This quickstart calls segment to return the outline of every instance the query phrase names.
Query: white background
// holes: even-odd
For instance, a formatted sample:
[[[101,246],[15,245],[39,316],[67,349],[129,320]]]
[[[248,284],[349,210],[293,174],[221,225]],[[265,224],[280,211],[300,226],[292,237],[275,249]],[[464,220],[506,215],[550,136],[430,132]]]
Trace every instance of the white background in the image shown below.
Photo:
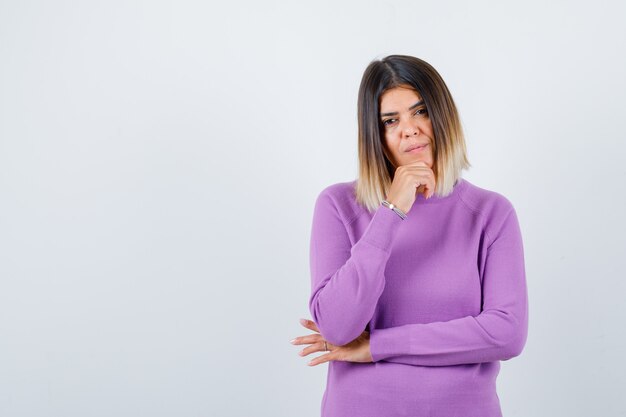
[[[312,366],[288,340],[309,333],[297,320],[310,317],[308,248],[314,199],[325,185],[357,178],[356,99],[360,77],[370,60],[397,53],[417,56],[430,62],[445,79],[460,109],[472,168],[463,177],[477,185],[503,194],[515,205],[523,232],[530,305],[530,332],[523,355],[503,363],[497,387],[505,416],[625,416],[625,306],[626,233],[624,188],[625,10],[622,2],[349,1],[343,2],[42,1],[0,1],[0,416],[318,416],[328,365]]]

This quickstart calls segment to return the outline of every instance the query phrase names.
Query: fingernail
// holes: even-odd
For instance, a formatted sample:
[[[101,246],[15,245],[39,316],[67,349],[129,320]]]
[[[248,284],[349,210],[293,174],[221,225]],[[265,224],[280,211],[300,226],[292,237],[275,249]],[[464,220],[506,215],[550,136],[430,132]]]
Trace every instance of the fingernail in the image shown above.
[[[293,339],[289,342],[292,344],[294,344],[296,340],[297,339]]]
[[[313,361],[311,361],[309,362],[308,363],[309,366],[313,365]]]
[[[302,319],[302,318],[298,321],[300,321],[300,323],[304,325],[307,324],[307,320],[306,319]]]

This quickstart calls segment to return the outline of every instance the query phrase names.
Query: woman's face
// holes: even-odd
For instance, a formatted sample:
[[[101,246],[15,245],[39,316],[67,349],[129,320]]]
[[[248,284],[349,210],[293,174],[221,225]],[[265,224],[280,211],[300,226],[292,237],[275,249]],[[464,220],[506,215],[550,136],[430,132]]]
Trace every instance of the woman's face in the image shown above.
[[[387,156],[395,167],[423,160],[432,170],[433,162],[433,153],[432,149],[434,141],[432,125],[424,103],[418,93],[410,87],[395,87],[384,92],[381,97],[380,110],[380,119],[384,129],[384,138]]]

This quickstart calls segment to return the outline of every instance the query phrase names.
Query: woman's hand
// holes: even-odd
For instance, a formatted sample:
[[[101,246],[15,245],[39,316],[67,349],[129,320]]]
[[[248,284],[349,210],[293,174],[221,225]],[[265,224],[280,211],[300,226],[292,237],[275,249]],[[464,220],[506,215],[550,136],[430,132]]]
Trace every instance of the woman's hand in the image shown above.
[[[424,161],[418,161],[407,165],[403,165],[396,168],[392,182],[386,200],[392,203],[406,214],[408,213],[412,206],[418,193],[423,193],[424,197],[431,198],[435,191],[436,179],[433,171]]]
[[[313,366],[333,360],[347,361],[352,362],[373,362],[370,350],[369,336],[369,332],[364,331],[361,335],[351,342],[342,346],[336,346],[328,342],[326,344],[329,351],[324,354],[313,359],[307,364]],[[305,356],[311,353],[319,351],[325,352],[324,347],[324,340],[318,329],[316,323],[310,320],[300,319],[300,323],[306,328],[317,332],[317,334],[298,337],[290,342],[295,345],[307,344],[310,345],[298,353],[302,356]]]

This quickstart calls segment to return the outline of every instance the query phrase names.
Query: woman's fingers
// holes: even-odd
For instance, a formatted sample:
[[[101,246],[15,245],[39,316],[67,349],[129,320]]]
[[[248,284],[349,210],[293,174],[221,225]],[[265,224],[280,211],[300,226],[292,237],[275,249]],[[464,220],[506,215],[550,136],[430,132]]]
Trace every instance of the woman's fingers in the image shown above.
[[[300,318],[300,323],[305,327],[316,332],[320,333],[316,323],[310,320]]]
[[[327,362],[334,359],[334,355],[333,352],[329,352],[325,354],[317,357],[308,362],[309,367],[310,366],[314,366],[323,363]]]
[[[322,345],[323,343],[323,339],[321,335],[319,334],[312,334],[314,335],[309,335],[297,337],[296,338],[292,340],[292,344],[294,345],[309,344],[313,344],[322,341]]]
[[[409,212],[415,200],[416,192],[423,194],[425,198],[430,198],[435,192],[435,177],[434,172],[424,161],[418,161],[411,164],[399,166],[395,171],[393,180],[387,195],[386,199],[392,203],[406,214]]]
[[[423,186],[422,188],[424,196],[430,198],[434,193],[435,185],[435,180],[433,172],[429,168],[424,169],[420,169],[417,167],[410,167],[409,174],[415,182],[417,187],[421,185]]]
[[[373,362],[369,345],[369,332],[364,330],[360,336],[348,344],[341,346],[336,346],[324,340],[321,334],[316,334],[298,337],[290,342],[295,345],[306,344],[310,345],[300,350],[299,355],[303,357],[315,352],[325,352],[324,354],[312,359],[307,365],[313,366],[333,360],[337,360],[355,362]]]
[[[300,356],[305,356],[315,352],[321,351],[325,351],[324,346],[324,342],[325,341],[321,340],[301,350],[299,353]],[[330,350],[330,345],[329,348]]]
[[[297,337],[290,342],[295,345],[306,344],[312,344],[317,342],[321,340],[323,341],[322,337],[317,326],[313,321],[300,318],[300,322],[301,324],[308,329],[309,329],[318,333],[316,334],[309,335]]]
[[[333,360],[334,356],[332,356],[332,347],[335,346],[328,342],[324,343],[325,342],[315,322],[305,319],[299,319],[300,323],[306,328],[318,333],[315,334],[297,337],[291,341],[292,344],[297,345],[306,344],[311,345],[306,347],[299,352],[299,356],[305,356],[318,351],[326,352],[326,347],[329,351],[327,353],[311,360],[308,364],[309,366],[313,366]]]

